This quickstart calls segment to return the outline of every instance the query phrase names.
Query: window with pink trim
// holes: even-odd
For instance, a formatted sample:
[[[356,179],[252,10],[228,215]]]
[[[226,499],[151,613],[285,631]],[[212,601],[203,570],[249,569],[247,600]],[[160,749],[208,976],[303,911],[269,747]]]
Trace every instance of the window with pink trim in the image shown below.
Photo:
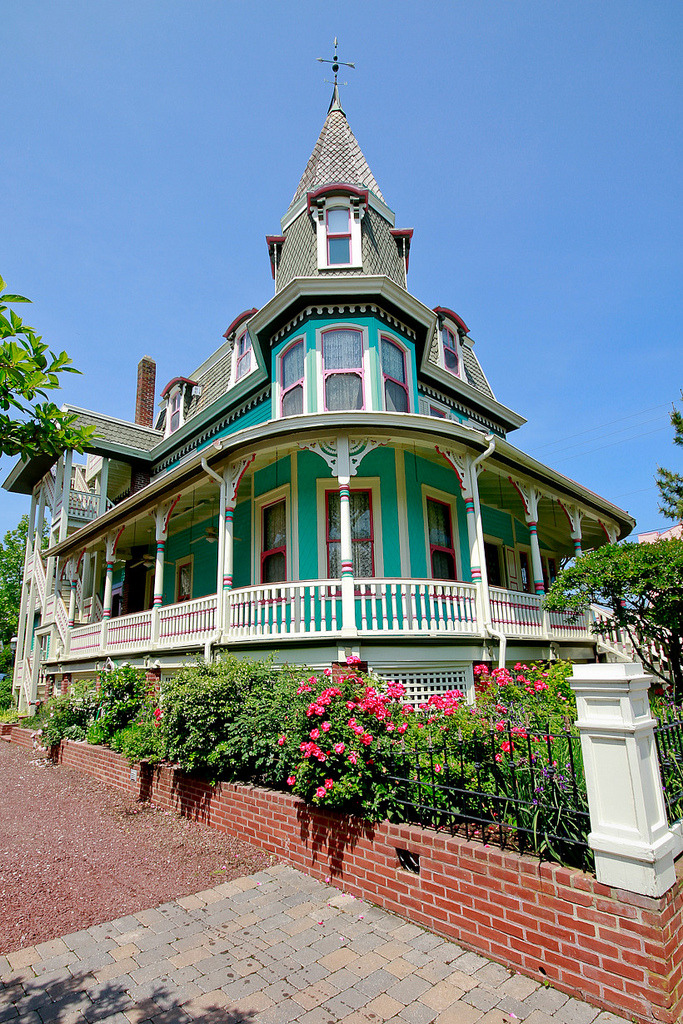
[[[355,578],[370,578],[374,576],[374,533],[371,492],[367,490],[351,490],[350,497],[353,572]],[[340,497],[338,491],[328,490],[326,494],[326,520],[327,570],[329,579],[337,579],[341,577],[341,542]]]
[[[323,360],[324,396],[325,410],[330,411],[364,409],[363,366],[363,339],[361,331],[346,328],[327,331],[322,335]]]
[[[262,528],[261,583],[266,584],[280,582],[286,580],[286,501],[284,498],[262,508]]]
[[[426,500],[432,579],[457,580],[457,575],[450,505],[432,498]]]
[[[408,391],[405,353],[403,349],[388,337],[381,337],[381,352],[385,407],[386,411],[408,412],[410,407]]]
[[[237,354],[236,373],[235,379],[238,380],[250,371],[251,367],[251,339],[249,333],[245,330],[238,339],[236,345]]]
[[[429,410],[429,415],[440,418],[447,418],[447,414],[445,410],[433,405],[430,405]]]
[[[444,366],[446,370],[456,376],[460,376],[460,362],[459,358],[457,336],[450,328],[444,327],[442,332],[444,359]]]
[[[347,207],[334,207],[326,211],[327,251],[328,265],[347,265],[351,263],[351,234],[350,211]]]
[[[304,394],[304,347],[303,340],[299,339],[285,350],[280,357],[281,411],[282,416],[302,414],[304,406],[303,400]]]

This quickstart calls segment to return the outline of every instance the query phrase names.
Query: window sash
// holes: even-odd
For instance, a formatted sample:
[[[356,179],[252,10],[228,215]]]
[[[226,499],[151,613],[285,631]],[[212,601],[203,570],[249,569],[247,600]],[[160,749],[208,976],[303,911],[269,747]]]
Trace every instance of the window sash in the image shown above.
[[[399,412],[407,412],[411,409],[407,385],[406,358],[404,350],[392,340],[387,338],[382,338],[382,365],[384,388],[385,410]]]
[[[328,265],[347,265],[351,263],[351,232],[350,211],[345,208],[336,207],[327,211],[326,216],[327,253]],[[342,226],[340,214],[345,214],[345,222]]]
[[[353,571],[355,578],[372,578],[374,574],[374,526],[371,491],[367,489],[350,490],[351,532]],[[328,579],[341,578],[341,507],[339,491],[329,490],[326,493],[326,538]]]
[[[298,340],[287,348],[280,356],[280,380],[281,384],[280,413],[283,416],[299,414],[303,413],[304,378],[305,374],[304,361],[304,347],[303,340]]]
[[[456,338],[453,332],[448,328],[444,328],[442,333],[444,357],[444,366],[447,371],[457,376],[459,375],[459,358]]]
[[[325,411],[339,411],[364,408],[363,334],[360,330],[342,328],[324,332],[322,337],[324,399]]]
[[[261,583],[265,584],[285,581],[287,577],[287,563],[286,498],[261,507]]]
[[[237,347],[236,380],[248,373],[251,368],[251,338],[246,330],[238,340]]]
[[[454,537],[452,525],[451,506],[434,498],[427,498],[426,506],[427,512],[427,525],[430,550],[430,564],[433,579],[457,580],[457,563],[454,545]]]

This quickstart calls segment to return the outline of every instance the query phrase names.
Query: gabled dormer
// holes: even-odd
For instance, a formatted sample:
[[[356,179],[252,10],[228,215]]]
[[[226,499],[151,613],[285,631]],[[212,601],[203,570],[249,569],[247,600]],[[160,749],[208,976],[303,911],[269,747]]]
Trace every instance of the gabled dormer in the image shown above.
[[[327,117],[288,210],[281,222],[282,234],[266,236],[276,291],[280,291],[295,277],[383,275],[405,288],[411,230],[396,231],[393,211],[389,208],[348,123],[336,85]]]

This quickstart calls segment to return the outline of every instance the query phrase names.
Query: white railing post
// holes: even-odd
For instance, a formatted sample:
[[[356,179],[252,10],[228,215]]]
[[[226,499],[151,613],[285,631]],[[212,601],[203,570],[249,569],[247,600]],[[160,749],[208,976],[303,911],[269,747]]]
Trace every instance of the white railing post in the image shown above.
[[[570,682],[577,699],[577,726],[580,732],[592,829],[588,841],[595,854],[596,877],[599,882],[651,897],[660,897],[676,883],[676,876],[673,859],[674,839],[667,822],[654,735],[655,722],[650,712],[648,693],[651,677],[644,674],[640,663],[576,665]]]

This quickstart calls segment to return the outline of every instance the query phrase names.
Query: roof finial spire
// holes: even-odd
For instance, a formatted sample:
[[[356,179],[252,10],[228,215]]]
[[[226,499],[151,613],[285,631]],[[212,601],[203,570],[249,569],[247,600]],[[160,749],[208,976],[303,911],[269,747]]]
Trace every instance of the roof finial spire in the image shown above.
[[[318,62],[331,64],[334,75],[334,87],[332,99],[327,113],[334,109],[339,110],[343,113],[338,88],[338,74],[340,65],[346,66],[355,69],[355,63],[338,61],[338,41],[336,36],[334,39],[334,55],[332,60],[321,58],[317,58]]]

